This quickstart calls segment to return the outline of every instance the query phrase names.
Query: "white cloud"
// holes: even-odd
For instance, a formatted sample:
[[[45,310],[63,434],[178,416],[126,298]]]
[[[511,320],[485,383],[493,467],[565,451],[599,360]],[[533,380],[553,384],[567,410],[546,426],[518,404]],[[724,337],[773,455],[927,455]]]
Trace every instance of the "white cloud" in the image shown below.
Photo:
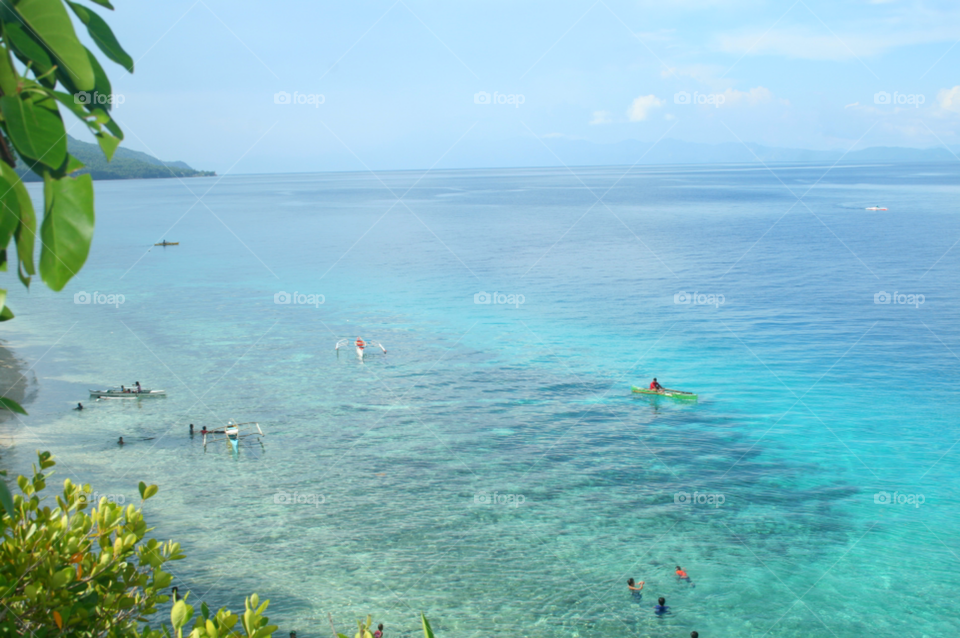
[[[937,99],[941,108],[949,111],[960,112],[960,84],[950,89],[943,89],[938,92]]]
[[[650,110],[662,106],[665,102],[652,94],[644,96],[641,96],[634,99],[632,104],[627,113],[629,120],[632,122],[642,121],[646,119]]]
[[[845,109],[859,106],[859,102],[855,102],[850,104],[844,106]]]
[[[607,124],[612,122],[609,112],[600,110],[593,112],[593,120],[588,123],[594,125]]]

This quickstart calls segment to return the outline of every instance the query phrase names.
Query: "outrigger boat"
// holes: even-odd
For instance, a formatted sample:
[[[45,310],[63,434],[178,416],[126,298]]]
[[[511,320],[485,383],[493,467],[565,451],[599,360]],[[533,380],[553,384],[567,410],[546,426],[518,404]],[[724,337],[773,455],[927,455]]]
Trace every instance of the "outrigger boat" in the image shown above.
[[[230,421],[222,429],[209,430],[202,432],[204,449],[206,449],[208,438],[211,443],[226,442],[228,449],[231,449],[235,454],[239,452],[239,444],[241,439],[251,437],[256,437],[259,443],[261,437],[265,436],[260,427],[258,422],[237,423]]]
[[[632,386],[632,391],[639,394],[659,396],[664,396],[678,399],[697,400],[697,395],[693,393],[682,391],[664,388],[658,391]]]
[[[179,245],[179,242],[168,242],[165,240],[160,243],[155,243],[154,246],[174,246]]]
[[[335,348],[339,357],[339,349],[350,346],[352,344],[356,347],[356,351],[359,359],[363,360],[365,352],[368,347],[373,348],[380,348],[383,354],[387,353],[386,349],[379,342],[373,341],[365,341],[358,337],[354,343],[349,338],[338,341]]]
[[[865,210],[874,211],[887,211],[888,209],[884,207],[874,206],[873,207],[869,207],[865,208]]]
[[[166,396],[165,390],[153,390],[142,388],[138,391],[135,386],[131,387],[121,386],[111,388],[104,390],[90,390],[90,395],[98,399],[115,398],[127,399]]]

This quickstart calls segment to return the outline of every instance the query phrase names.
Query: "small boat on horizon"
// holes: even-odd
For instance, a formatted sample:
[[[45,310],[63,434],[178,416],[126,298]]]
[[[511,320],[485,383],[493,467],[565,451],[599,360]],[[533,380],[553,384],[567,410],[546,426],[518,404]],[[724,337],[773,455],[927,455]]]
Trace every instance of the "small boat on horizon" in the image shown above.
[[[107,390],[89,390],[91,397],[99,398],[115,398],[132,399],[137,398],[166,396],[165,390],[151,390],[146,388],[142,388],[138,391],[135,385],[132,387],[120,386],[106,389]]]
[[[884,207],[875,206],[873,207],[869,207],[865,208],[865,210],[874,211],[887,211],[888,209]]]
[[[636,386],[632,386],[632,392],[640,394],[658,396],[664,396],[678,399],[697,400],[698,396],[694,393],[664,388],[658,391],[644,388],[640,388]]]
[[[179,242],[168,242],[165,240],[160,243],[155,243],[154,246],[174,246],[179,245]]]

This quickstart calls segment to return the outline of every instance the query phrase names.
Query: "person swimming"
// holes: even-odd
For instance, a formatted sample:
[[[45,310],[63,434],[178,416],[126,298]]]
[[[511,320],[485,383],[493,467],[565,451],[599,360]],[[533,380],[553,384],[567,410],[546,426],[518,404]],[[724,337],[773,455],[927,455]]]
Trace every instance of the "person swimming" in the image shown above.
[[[73,408],[75,410],[82,410],[84,409],[82,405],[82,403],[78,402],[77,407]]]
[[[690,579],[686,572],[678,565],[676,568],[676,574],[679,580],[685,580],[689,581]]]
[[[122,446],[124,445],[124,441],[122,436],[120,437],[119,438],[118,445]]]
[[[692,631],[691,634],[691,638],[699,638],[699,633],[696,631]]]
[[[665,613],[669,610],[669,607],[665,605],[665,598],[661,597],[658,600],[658,604],[654,606],[654,610],[657,615],[661,615]]]
[[[380,623],[376,632],[374,632],[373,637],[376,638],[382,638],[383,636],[383,625],[384,624]]]
[[[641,594],[645,581],[640,581],[639,587],[636,586],[633,578],[629,578],[627,583],[628,585],[628,589],[634,597],[639,598],[643,595]]]

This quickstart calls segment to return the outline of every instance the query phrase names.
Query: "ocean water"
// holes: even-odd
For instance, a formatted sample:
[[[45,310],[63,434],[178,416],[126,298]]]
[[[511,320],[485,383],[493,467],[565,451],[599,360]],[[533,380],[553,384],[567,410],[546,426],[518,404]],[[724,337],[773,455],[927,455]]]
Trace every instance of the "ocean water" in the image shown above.
[[[958,299],[960,163],[945,165],[663,167],[272,175],[97,183],[97,232],[88,264],[61,294],[7,283],[17,320],[2,325],[2,340],[35,381],[28,416],[2,424],[3,466],[25,473],[41,448],[56,454],[58,477],[91,483],[98,493],[135,503],[138,480],[161,486],[145,507],[158,538],[179,540],[189,557],[169,567],[193,601],[238,608],[251,591],[271,600],[271,620],[304,638],[330,634],[328,613],[341,633],[370,612],[391,636],[416,636],[422,610],[440,636],[689,636],[828,637],[953,635],[960,627],[960,488],[960,303]],[[265,438],[244,440],[238,454],[188,435],[188,425],[218,427],[230,420],[260,422]],[[88,389],[137,381],[169,392],[165,399],[89,401]],[[657,376],[664,385],[700,393],[697,403],[644,397],[629,390]],[[338,338],[382,341],[389,352],[358,359],[352,349],[334,351]],[[640,599],[625,589],[629,576],[646,583]],[[663,595],[671,612],[658,618],[651,607]],[[688,571],[692,583],[676,581],[676,564]],[[180,246],[152,247],[164,237]]]

